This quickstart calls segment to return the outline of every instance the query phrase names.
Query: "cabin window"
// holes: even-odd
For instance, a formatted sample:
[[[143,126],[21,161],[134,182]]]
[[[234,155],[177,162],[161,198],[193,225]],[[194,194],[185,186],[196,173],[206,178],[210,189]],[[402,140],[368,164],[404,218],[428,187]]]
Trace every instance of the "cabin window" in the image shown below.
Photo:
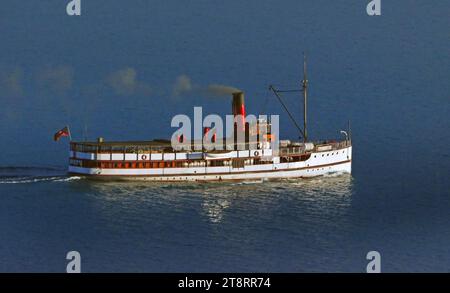
[[[245,164],[245,160],[243,159],[236,159],[232,161],[232,167],[235,168],[243,168]]]
[[[213,160],[211,161],[210,162],[210,166],[217,167],[223,166],[225,165],[223,160]]]

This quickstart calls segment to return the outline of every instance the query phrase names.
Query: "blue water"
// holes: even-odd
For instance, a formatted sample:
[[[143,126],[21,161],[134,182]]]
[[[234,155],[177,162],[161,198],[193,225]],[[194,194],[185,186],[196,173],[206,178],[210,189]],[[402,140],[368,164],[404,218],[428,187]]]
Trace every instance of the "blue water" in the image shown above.
[[[450,1],[382,1],[382,17],[369,17],[364,10],[368,1],[231,0],[157,1],[82,1],[82,17],[70,17],[65,14],[66,1],[8,1],[0,4],[0,272],[65,272],[67,251],[78,250],[82,258],[82,272],[213,272],[217,271],[334,272],[364,272],[367,264],[365,257],[368,251],[375,250],[381,253],[382,272],[450,272],[450,82]],[[166,184],[95,182],[66,176],[68,141],[52,142],[52,133],[68,124],[75,139],[102,137],[125,140],[168,137],[173,131],[170,126],[171,116],[181,113],[192,115],[194,106],[203,106],[204,113],[228,114],[231,107],[229,98],[207,97],[198,90],[213,84],[230,85],[246,91],[247,112],[281,114],[281,136],[295,139],[296,133],[277,101],[266,91],[270,83],[283,87],[296,87],[301,77],[302,50],[308,54],[310,90],[309,113],[311,139],[336,137],[351,119],[354,149],[352,174],[304,180],[247,184]],[[193,90],[174,95],[176,79],[183,75],[189,78]],[[286,94],[285,100],[300,120],[301,105],[299,97]]]

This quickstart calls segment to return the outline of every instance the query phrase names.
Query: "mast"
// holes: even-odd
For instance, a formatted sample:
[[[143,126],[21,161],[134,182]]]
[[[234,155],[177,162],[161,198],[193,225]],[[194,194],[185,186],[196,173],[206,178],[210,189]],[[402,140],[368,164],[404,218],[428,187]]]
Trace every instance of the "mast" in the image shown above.
[[[306,57],[305,53],[303,53],[304,61],[303,67],[303,71],[304,77],[302,81],[303,95],[303,112],[304,119],[303,134],[304,142],[307,142],[307,96],[307,87],[308,79],[307,81],[306,62]]]

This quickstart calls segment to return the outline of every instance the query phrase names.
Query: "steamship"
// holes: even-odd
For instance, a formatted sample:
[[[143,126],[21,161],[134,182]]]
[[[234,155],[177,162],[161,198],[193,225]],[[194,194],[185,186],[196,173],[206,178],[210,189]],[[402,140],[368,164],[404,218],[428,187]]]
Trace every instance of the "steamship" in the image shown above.
[[[261,180],[314,177],[332,173],[351,173],[352,159],[352,147],[350,130],[340,132],[345,135],[338,140],[309,141],[307,133],[307,97],[308,81],[306,77],[306,63],[304,60],[304,77],[301,83],[301,89],[295,90],[303,93],[303,130],[297,123],[281,98],[282,91],[272,86],[270,88],[288,113],[300,135],[299,140],[279,140],[271,130],[272,122],[268,119],[258,119],[256,125],[251,126],[243,120],[244,129],[234,124],[232,141],[209,134],[209,129],[205,127],[203,139],[192,141],[192,148],[180,150],[169,140],[135,141],[106,141],[100,138],[95,141],[70,141],[69,174],[98,179],[166,181],[212,181]],[[245,119],[244,92],[232,93],[232,115]],[[205,139],[208,135],[218,146],[217,141],[221,142],[221,148],[212,149],[206,145]],[[256,131],[257,143],[249,143],[248,138],[252,131]],[[238,142],[237,138],[241,130],[245,138],[244,144]],[[266,130],[263,134],[258,131],[264,126]],[[183,137],[177,139],[182,142]]]

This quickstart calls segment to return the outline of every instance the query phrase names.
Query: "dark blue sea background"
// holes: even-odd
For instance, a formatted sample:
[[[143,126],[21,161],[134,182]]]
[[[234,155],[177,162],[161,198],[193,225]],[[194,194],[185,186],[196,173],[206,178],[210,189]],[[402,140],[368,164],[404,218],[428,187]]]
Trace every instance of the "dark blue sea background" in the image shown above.
[[[450,272],[450,1],[382,1],[382,16],[370,17],[365,12],[369,0],[328,1],[270,0],[160,0],[108,1],[82,0],[82,16],[73,18],[66,15],[67,0],[29,1],[4,0],[0,9],[0,272],[66,272],[66,252],[73,250],[81,252],[82,272],[366,272],[366,254],[373,249],[381,253],[382,272]],[[268,91],[270,83],[285,88],[297,88],[302,77],[302,51],[308,56],[309,102],[309,132],[312,140],[338,138],[350,119],[353,137],[353,174],[310,179],[274,182],[202,184],[169,184],[96,182],[66,175],[68,160],[68,140],[53,142],[53,133],[69,124],[74,139],[139,140],[170,137],[174,129],[169,126],[173,115],[182,113],[193,116],[193,106],[203,106],[203,113],[228,114],[231,110],[230,98],[208,95],[209,85],[226,85],[245,90],[247,113],[281,114],[281,137],[296,138],[297,133],[280,105]],[[301,119],[301,97],[297,94],[287,94],[284,98],[297,119]]]

